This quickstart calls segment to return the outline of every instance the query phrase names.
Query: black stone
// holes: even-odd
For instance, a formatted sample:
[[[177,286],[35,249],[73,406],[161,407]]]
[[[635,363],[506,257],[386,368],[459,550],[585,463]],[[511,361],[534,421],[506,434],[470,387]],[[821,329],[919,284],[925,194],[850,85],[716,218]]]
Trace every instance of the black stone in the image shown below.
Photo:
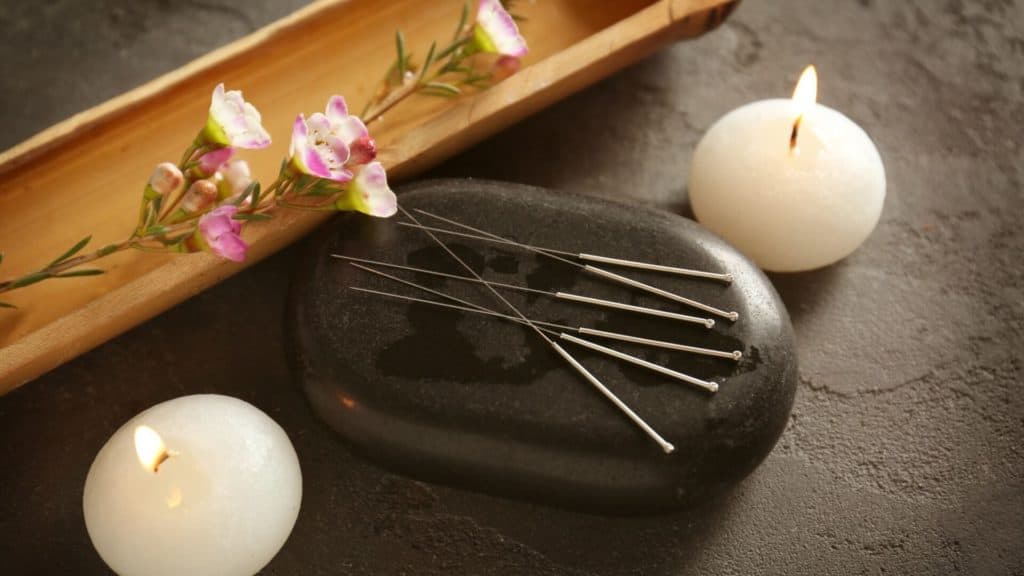
[[[615,270],[741,315],[735,325],[721,319],[714,329],[509,292],[504,294],[530,317],[745,353],[740,362],[615,343],[600,342],[688,374],[721,382],[716,395],[568,344],[564,346],[677,448],[667,456],[526,327],[484,316],[389,299],[347,289],[359,286],[430,298],[434,297],[359,270],[329,255],[336,253],[464,274],[458,264],[421,231],[355,214],[340,216],[320,233],[292,285],[290,312],[293,369],[316,411],[359,452],[384,466],[418,478],[589,511],[621,514],[642,513],[702,502],[735,484],[764,460],[785,427],[794,397],[797,372],[793,338],[787,312],[764,274],[736,251],[693,221],[668,213],[513,184],[473,180],[440,180],[412,185],[399,195],[404,208],[421,208],[532,244],[735,274],[732,286],[650,272]],[[442,235],[451,248],[486,278],[548,290],[561,290],[692,313],[678,305],[580,273],[576,268],[511,247]],[[405,272],[395,274],[498,310],[502,306],[481,286]]]

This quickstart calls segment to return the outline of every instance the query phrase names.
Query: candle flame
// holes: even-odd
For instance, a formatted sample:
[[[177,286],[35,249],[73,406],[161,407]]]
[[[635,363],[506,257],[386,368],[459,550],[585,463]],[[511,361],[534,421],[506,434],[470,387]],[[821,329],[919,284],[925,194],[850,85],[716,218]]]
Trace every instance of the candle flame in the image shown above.
[[[790,137],[790,151],[795,150],[799,133],[800,126],[807,111],[816,102],[817,92],[817,74],[814,65],[810,65],[805,68],[800,77],[794,90],[792,99],[796,103],[797,115],[794,121]]]
[[[812,104],[816,103],[818,81],[815,67],[810,65],[805,68],[800,77],[796,86],[792,98],[798,103],[801,116]]]
[[[150,427],[142,425],[136,428],[134,434],[135,445],[136,451],[139,461],[143,468],[154,473],[158,471],[159,467],[169,456],[167,448],[164,442],[158,433]]]

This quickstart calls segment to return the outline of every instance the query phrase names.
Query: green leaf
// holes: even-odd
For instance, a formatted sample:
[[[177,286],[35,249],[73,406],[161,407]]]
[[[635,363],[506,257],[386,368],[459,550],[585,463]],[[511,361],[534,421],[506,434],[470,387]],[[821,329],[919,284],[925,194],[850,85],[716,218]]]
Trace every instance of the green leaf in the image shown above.
[[[161,196],[152,201],[149,207],[149,213],[146,222],[146,226],[152,226],[156,221],[161,211],[164,198],[165,197]]]
[[[253,189],[252,194],[251,202],[253,206],[258,206],[261,199],[262,194],[262,190],[261,186],[259,182],[254,182],[255,186]]]
[[[231,203],[236,206],[243,204],[246,200],[251,198],[253,206],[257,205],[260,197],[261,189],[259,182],[253,180],[247,187],[244,192]]]
[[[50,263],[47,267],[52,267],[68,259],[76,254],[86,246],[91,239],[91,235],[84,238],[78,242],[63,254]]]
[[[95,269],[82,269],[78,270],[74,270],[58,274],[54,277],[59,278],[66,278],[77,277],[92,276],[99,275],[105,273],[105,270]]]
[[[400,79],[403,79],[408,66],[408,54],[406,51],[404,36],[401,30],[397,30],[395,38],[397,57],[396,66]]]
[[[119,249],[117,244],[111,244],[106,246],[105,246],[98,251],[98,256],[102,257],[106,256],[115,252]]]
[[[51,274],[46,272],[36,272],[17,279],[11,282],[10,287],[12,289],[24,287],[47,279],[51,277]]]
[[[295,186],[292,188],[295,190],[300,191],[306,188],[311,184],[315,182],[314,178],[307,175],[301,175],[295,179]]]
[[[457,96],[461,94],[461,90],[457,87],[451,84],[442,82],[428,82],[425,86],[423,90],[432,93],[436,93],[441,96]]]
[[[342,190],[338,186],[338,185],[327,179],[321,179],[316,182],[307,190],[302,195],[307,196],[324,197],[333,195]]]
[[[454,53],[459,48],[466,44],[469,40],[467,37],[453,42],[436,55],[435,59],[440,60]],[[447,64],[446,67],[451,66],[457,66],[459,61],[463,60],[461,58],[457,61],[454,59]]]
[[[0,308],[5,308],[14,309],[18,307],[14,305],[9,303],[0,301]]]
[[[436,42],[432,42],[429,50],[422,66],[419,77],[418,82],[421,82],[434,60],[436,48]]]
[[[469,1],[464,2],[460,16],[460,19],[456,28],[453,36],[453,40],[458,39],[461,33],[467,22],[470,9]]]
[[[233,219],[243,221],[263,221],[272,219],[272,216],[268,214],[258,213],[247,214],[247,213],[234,214]]]

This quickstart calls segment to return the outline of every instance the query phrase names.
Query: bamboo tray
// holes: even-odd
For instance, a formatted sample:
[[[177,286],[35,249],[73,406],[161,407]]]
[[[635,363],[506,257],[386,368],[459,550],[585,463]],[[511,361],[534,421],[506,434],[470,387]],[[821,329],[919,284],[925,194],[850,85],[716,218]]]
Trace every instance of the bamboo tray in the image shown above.
[[[287,149],[291,124],[297,113],[320,111],[329,94],[342,93],[358,109],[366,100],[393,57],[393,34],[401,28],[411,49],[422,52],[432,39],[446,39],[457,20],[462,0],[323,0],[141,87],[73,117],[0,154],[0,250],[6,253],[0,276],[6,278],[37,268],[83,237],[92,233],[94,247],[123,239],[134,225],[141,188],[156,162],[175,159],[206,118],[211,88],[222,80],[231,89],[240,89],[260,110],[275,141],[271,149],[245,155],[259,180],[270,181]],[[392,182],[407,178],[497,131],[676,40],[699,35],[719,25],[737,3],[732,0],[618,0],[609,3],[586,0],[539,0],[518,3],[516,10],[528,19],[521,26],[531,50],[520,72],[489,90],[453,101],[421,97],[410,100],[372,126]],[[243,268],[208,255],[174,256],[123,252],[99,263],[109,272],[102,276],[45,282],[3,296],[19,309],[0,311],[0,395],[9,391],[163,311]],[[314,229],[328,217],[320,213],[288,212],[273,221],[249,225],[246,235],[251,247],[246,265],[256,262]]]

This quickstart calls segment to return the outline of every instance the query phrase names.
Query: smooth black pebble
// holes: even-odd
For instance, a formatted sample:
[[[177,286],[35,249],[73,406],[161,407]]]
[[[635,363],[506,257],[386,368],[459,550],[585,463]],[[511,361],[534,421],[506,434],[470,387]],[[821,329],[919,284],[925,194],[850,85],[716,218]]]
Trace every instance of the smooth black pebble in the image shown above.
[[[766,277],[742,255],[695,222],[669,213],[520,185],[476,180],[439,180],[407,186],[398,196],[405,209],[421,208],[491,232],[536,245],[734,274],[733,285],[607,266],[612,270],[741,315],[735,325],[719,318],[714,329],[503,290],[502,294],[531,318],[575,326],[585,326],[710,348],[743,351],[744,359],[738,362],[590,338],[600,343],[688,374],[721,383],[715,394],[564,342],[563,346],[677,448],[668,456],[528,328],[496,318],[401,301],[348,289],[357,286],[431,299],[436,297],[362,271],[330,255],[335,253],[466,275],[465,271],[422,231],[398,225],[402,215],[386,221],[355,214],[338,216],[314,239],[292,285],[289,321],[293,371],[318,414],[345,438],[354,450],[390,469],[421,479],[593,512],[632,515],[699,503],[735,485],[764,459],[784,430],[795,394],[797,367],[792,330],[785,308]],[[703,316],[707,314],[586,274],[569,265],[509,246],[443,235],[442,239],[484,278],[551,291],[559,290]],[[507,311],[483,286],[401,271],[387,272],[503,312]],[[452,228],[420,214],[423,224]]]

